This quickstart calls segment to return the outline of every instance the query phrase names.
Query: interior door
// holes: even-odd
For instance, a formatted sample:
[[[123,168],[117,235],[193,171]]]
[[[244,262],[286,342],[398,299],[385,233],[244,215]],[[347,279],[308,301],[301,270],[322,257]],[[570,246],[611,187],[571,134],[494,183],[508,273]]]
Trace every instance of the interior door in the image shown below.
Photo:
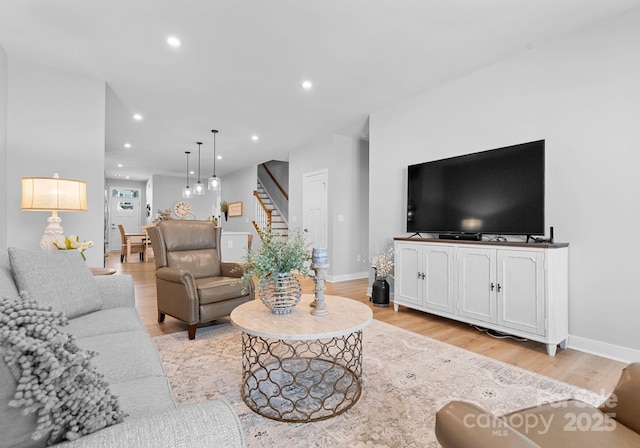
[[[109,192],[110,210],[109,222],[110,234],[109,240],[110,242],[109,251],[119,251],[121,246],[121,236],[118,228],[118,224],[122,224],[126,232],[135,233],[140,232],[141,220],[140,195],[140,190],[136,188],[124,187],[111,187]]]
[[[303,227],[308,234],[307,238],[313,247],[322,248],[327,248],[328,241],[327,202],[327,191],[328,187],[327,182],[328,176],[327,169],[309,173],[303,175]]]

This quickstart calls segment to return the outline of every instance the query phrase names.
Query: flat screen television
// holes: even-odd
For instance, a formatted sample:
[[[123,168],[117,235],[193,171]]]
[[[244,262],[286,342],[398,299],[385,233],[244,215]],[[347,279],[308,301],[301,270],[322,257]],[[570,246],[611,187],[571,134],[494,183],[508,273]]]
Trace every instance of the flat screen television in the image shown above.
[[[407,232],[422,233],[445,233],[507,235],[545,235],[545,140],[540,140],[527,143],[408,166]]]

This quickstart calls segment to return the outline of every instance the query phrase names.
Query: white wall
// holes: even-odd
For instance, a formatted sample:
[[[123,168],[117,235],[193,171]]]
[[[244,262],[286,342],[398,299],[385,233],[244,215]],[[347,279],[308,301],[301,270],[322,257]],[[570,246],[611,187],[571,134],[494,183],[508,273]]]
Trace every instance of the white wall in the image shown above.
[[[368,184],[368,146],[367,142],[340,135],[333,135],[333,156],[334,168],[329,175],[329,179],[332,190],[330,198],[332,212],[330,216],[333,249],[339,255],[331,259],[334,266],[332,281],[336,281],[367,277],[370,270],[370,264],[368,260],[368,211],[369,207]]]
[[[0,183],[3,187],[0,193],[0,248],[7,248],[7,198],[8,194],[7,189],[7,174],[8,170],[7,163],[7,82],[8,60],[7,55],[3,47],[0,44]]]
[[[640,360],[640,345],[637,254],[640,249],[640,240],[634,237],[635,224],[640,221],[640,177],[637,171],[640,105],[640,55],[637,44],[640,40],[640,8],[557,40],[537,45],[534,49],[371,116],[370,123],[370,246],[389,241],[395,236],[405,236],[406,168],[410,164],[540,139],[546,139],[546,224],[554,226],[556,241],[570,242],[570,346],[624,360]],[[388,204],[387,212],[381,213],[376,204]],[[387,182],[375,182],[384,176]]]
[[[216,198],[212,192],[207,190],[205,195],[197,196],[188,199],[182,198],[182,191],[186,184],[186,178],[158,175],[154,175],[151,180],[152,190],[151,198],[152,214],[152,219],[158,215],[158,209],[169,209],[173,212],[174,204],[180,201],[184,201],[190,204],[196,220],[205,220],[212,216],[214,203],[216,202]],[[225,186],[224,179],[222,179],[223,188],[222,192],[223,196]],[[191,181],[191,188],[195,184]],[[177,217],[173,215],[174,219]],[[206,178],[204,183],[206,184]]]
[[[273,176],[287,194],[289,193],[289,164],[290,163],[276,160],[272,160],[264,163]]]
[[[289,224],[291,229],[300,228],[303,224],[303,174],[323,169],[328,169],[328,242],[327,247],[330,267],[327,276],[328,281],[338,281],[366,277],[368,273],[368,260],[367,223],[369,206],[366,171],[368,162],[367,147],[366,143],[345,136],[335,135],[309,146],[289,153]]]
[[[306,148],[301,148],[294,151],[289,154],[289,227],[293,229],[300,229],[303,224],[303,175],[310,172],[328,168],[333,165],[331,158],[333,143],[331,138],[326,138],[321,141],[315,143]],[[329,211],[331,214],[331,201],[329,201]],[[329,184],[329,195],[333,187]]]
[[[95,241],[95,247],[86,251],[87,261],[90,266],[103,266],[104,218],[104,153],[105,131],[105,83],[97,79],[71,74],[24,61],[8,58],[7,123],[7,176],[6,180],[7,202],[7,246],[36,249],[45,227],[48,214],[44,212],[20,212],[21,178],[30,176],[51,177],[55,171],[63,178],[86,180],[89,212],[59,213],[66,235],[75,234],[86,240]]]
[[[255,220],[255,206],[253,192],[256,188],[257,184],[257,165],[253,164],[248,167],[225,176],[222,185],[222,199],[229,203],[234,202],[242,202],[243,210],[242,216],[236,217],[229,217],[226,222],[223,216],[221,224],[224,230],[239,232],[251,232],[254,236],[254,242],[258,238],[251,221]]]

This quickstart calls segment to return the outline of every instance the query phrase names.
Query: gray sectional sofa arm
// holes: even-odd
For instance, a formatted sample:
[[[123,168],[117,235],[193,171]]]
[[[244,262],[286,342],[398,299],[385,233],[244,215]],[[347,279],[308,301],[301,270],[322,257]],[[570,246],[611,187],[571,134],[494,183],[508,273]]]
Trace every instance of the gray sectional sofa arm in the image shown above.
[[[173,447],[206,448],[219,447],[246,447],[246,442],[237,416],[229,404],[221,400],[212,400],[179,407],[174,410],[129,420],[83,437],[76,441],[63,443],[55,446],[67,448],[104,448],[125,447],[148,448]]]
[[[102,309],[122,307],[135,307],[135,294],[133,281],[131,276],[127,275],[106,275],[104,276],[96,276],[95,279],[99,289],[102,300]]]

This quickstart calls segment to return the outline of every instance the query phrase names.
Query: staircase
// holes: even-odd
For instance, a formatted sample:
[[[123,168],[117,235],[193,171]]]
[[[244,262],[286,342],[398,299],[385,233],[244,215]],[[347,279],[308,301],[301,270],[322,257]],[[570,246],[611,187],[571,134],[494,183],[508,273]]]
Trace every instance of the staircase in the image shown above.
[[[274,204],[268,193],[258,181],[257,189],[253,192],[256,199],[256,221],[253,221],[254,226],[258,232],[270,225],[273,232],[282,237],[288,237],[288,224],[282,216],[280,212]]]

